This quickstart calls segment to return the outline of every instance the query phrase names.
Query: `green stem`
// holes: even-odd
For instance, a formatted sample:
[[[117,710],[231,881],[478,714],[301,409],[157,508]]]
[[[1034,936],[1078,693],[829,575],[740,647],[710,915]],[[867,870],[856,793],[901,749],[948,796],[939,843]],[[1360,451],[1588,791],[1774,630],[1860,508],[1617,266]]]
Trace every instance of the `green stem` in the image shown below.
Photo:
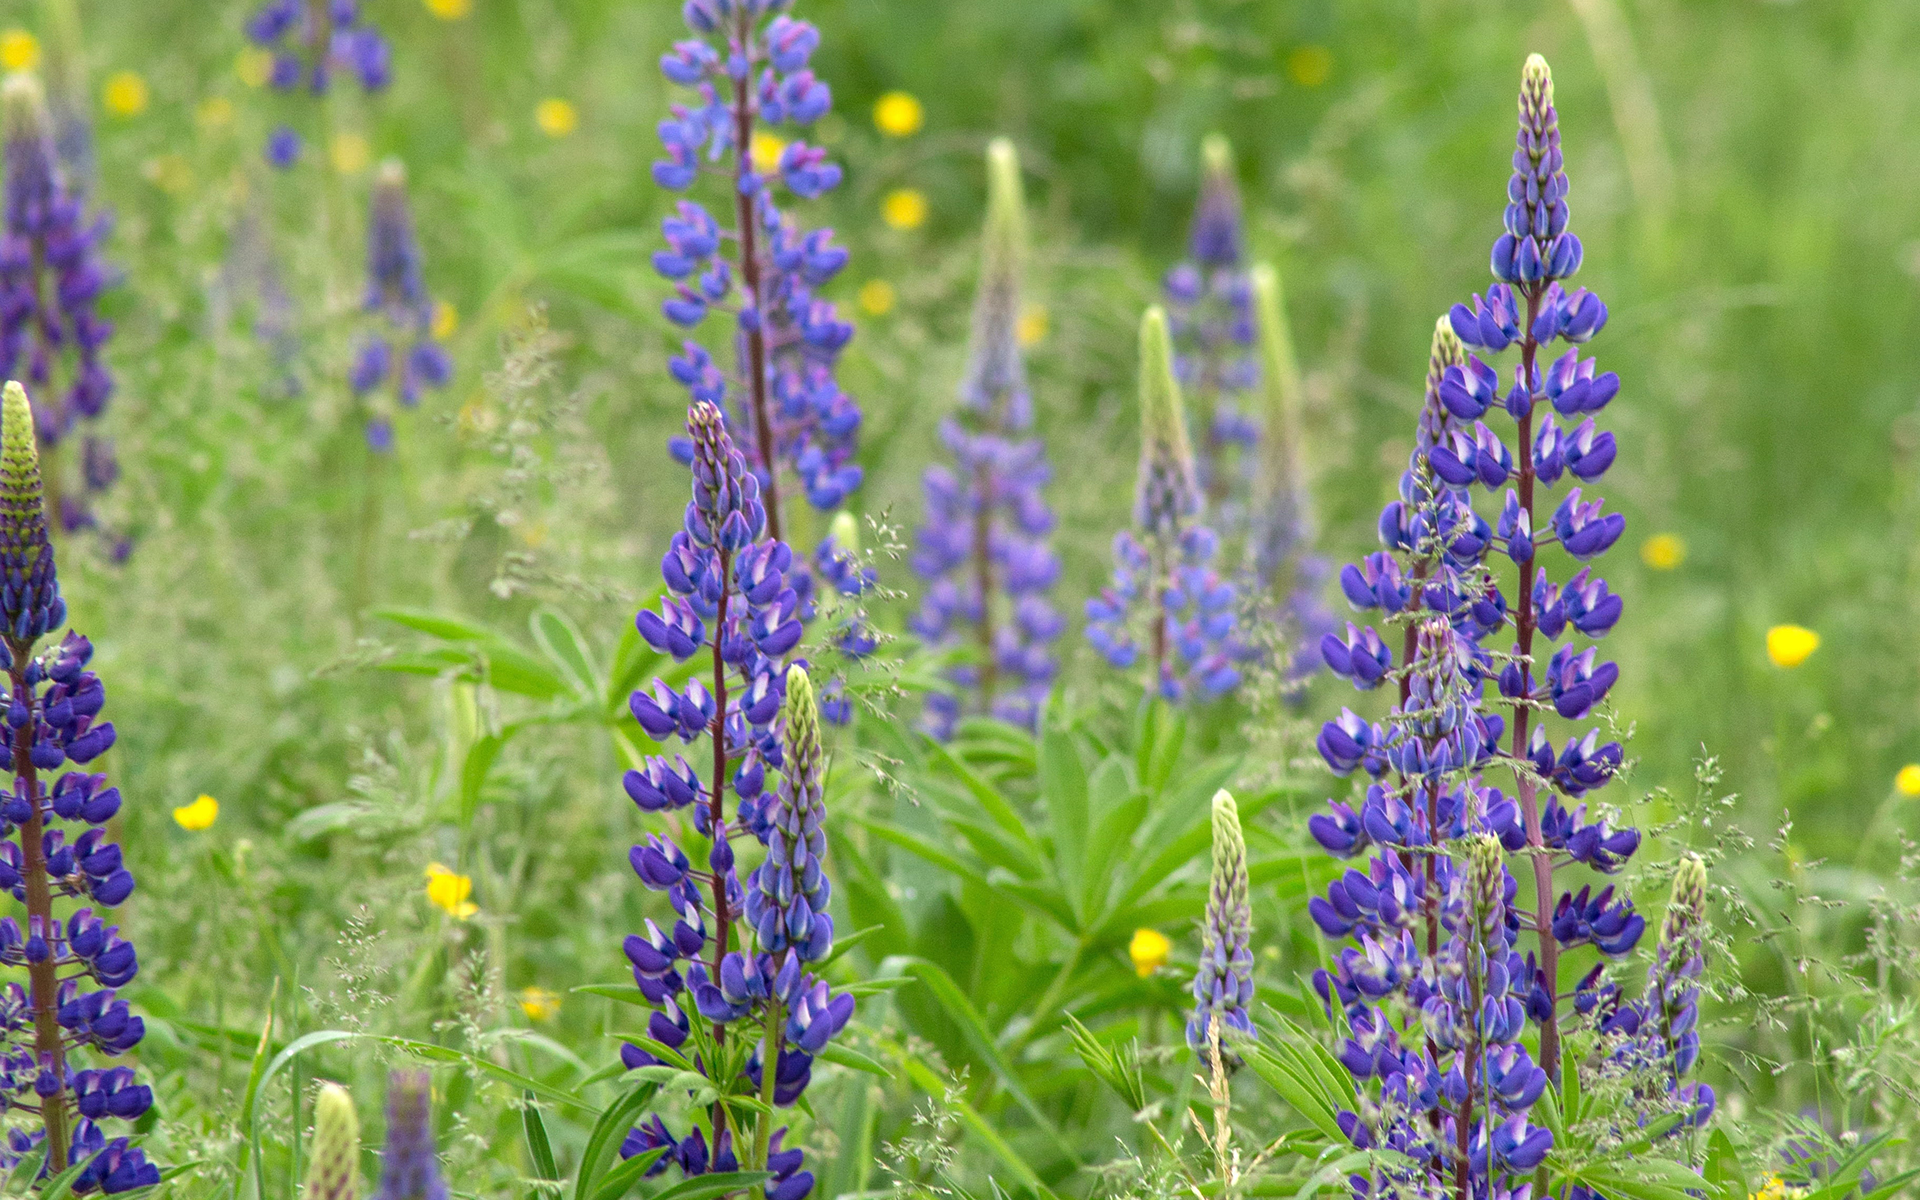
[[[785,1013],[783,1004],[776,997],[768,1004],[764,1026],[764,1046],[762,1064],[761,1099],[766,1108],[759,1116],[753,1149],[747,1169],[758,1171],[765,1170],[769,1158],[772,1129],[775,1118],[773,1109],[779,1058],[783,1048]],[[759,1190],[763,1198],[766,1193],[764,1181]]]
[[[1083,940],[1076,943],[1072,952],[1033,1010],[1030,1025],[1010,1044],[1009,1053],[1015,1055],[1040,1033],[1043,1027],[1042,1023],[1060,1003],[1087,948]]]

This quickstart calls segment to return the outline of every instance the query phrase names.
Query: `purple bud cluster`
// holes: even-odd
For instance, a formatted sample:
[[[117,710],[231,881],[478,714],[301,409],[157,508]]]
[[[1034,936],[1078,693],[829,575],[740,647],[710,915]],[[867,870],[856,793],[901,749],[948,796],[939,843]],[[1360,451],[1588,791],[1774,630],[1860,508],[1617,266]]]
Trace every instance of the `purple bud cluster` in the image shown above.
[[[418,404],[423,389],[443,387],[452,377],[452,360],[433,335],[435,305],[424,284],[423,263],[408,200],[404,168],[395,160],[383,164],[372,189],[368,233],[368,278],[364,307],[381,325],[361,342],[348,379],[353,393],[364,400],[383,387],[390,386],[400,405],[410,409]],[[394,433],[390,414],[376,408],[368,420],[365,438],[376,453],[392,451]]]
[[[100,419],[116,387],[102,356],[114,325],[97,314],[98,300],[113,278],[98,252],[110,228],[104,216],[88,217],[82,195],[59,163],[51,124],[39,84],[28,76],[15,76],[5,84],[5,229],[0,235],[0,378],[21,378],[47,400],[36,408],[39,442],[50,451],[87,423]],[[119,473],[112,442],[88,431],[81,440],[77,486],[61,487],[55,517],[68,532],[98,526],[91,500],[112,485]]]
[[[701,868],[669,837],[654,833],[630,850],[630,864],[645,888],[665,892],[677,918],[670,933],[648,919],[645,933],[628,936],[624,946],[638,988],[655,1008],[646,1032],[651,1049],[629,1043],[621,1053],[629,1069],[658,1064],[660,1053],[682,1054],[708,1071],[729,1031],[760,1019],[780,1032],[772,1052],[757,1049],[742,1071],[756,1090],[766,1083],[776,1106],[793,1104],[808,1083],[812,1059],[852,1016],[853,996],[832,994],[806,967],[830,953],[833,936],[826,876],[822,760],[813,689],[802,665],[783,662],[800,640],[799,597],[790,581],[795,559],[786,544],[769,537],[759,484],[713,403],[695,401],[686,424],[692,451],[692,498],[661,565],[669,593],[658,611],[641,611],[635,625],[650,646],[682,663],[707,650],[712,662],[711,686],[695,678],[678,690],[659,680],[631,697],[630,711],[654,741],[710,739],[713,755],[707,783],[684,755],[650,757],[623,779],[627,795],[646,814],[692,809],[692,828],[711,845]],[[675,1140],[657,1115],[629,1134],[622,1151],[627,1156],[669,1146],[652,1173],[676,1162],[687,1176],[738,1169],[736,1131],[695,1129]],[[794,1150],[772,1155],[782,1196],[798,1200],[813,1184]],[[735,869],[734,839],[751,834],[768,850],[743,886]],[[744,948],[749,929],[759,949]],[[768,770],[780,773],[771,792]]]
[[[381,1180],[373,1200],[447,1200],[449,1192],[440,1170],[432,1124],[432,1093],[430,1076],[424,1071],[391,1071],[386,1102],[387,1142],[381,1157]]]
[[[1044,493],[1053,476],[1044,441],[1031,435],[1033,407],[1017,328],[1023,307],[1024,207],[1018,157],[1011,143],[1000,139],[989,147],[989,208],[960,411],[943,422],[939,433],[953,463],[931,465],[923,475],[926,521],[918,531],[912,567],[928,588],[910,629],[935,650],[954,650],[972,641],[979,647],[974,660],[953,665],[945,674],[954,691],[931,694],[926,701],[925,726],[937,738],[949,738],[963,712],[980,711],[1034,729],[1058,669],[1052,647],[1066,622],[1047,598],[1061,572],[1049,540],[1056,520]]]
[[[1341,587],[1356,611],[1381,610],[1400,634],[1354,625],[1322,639],[1323,661],[1362,691],[1391,684],[1399,700],[1380,724],[1348,711],[1323,727],[1318,748],[1337,775],[1362,770],[1371,780],[1359,809],[1340,801],[1308,822],[1313,838],[1338,858],[1366,858],[1308,907],[1328,937],[1352,940],[1314,986],[1350,1029],[1340,1057],[1364,1087],[1359,1110],[1341,1119],[1354,1143],[1405,1152],[1415,1166],[1353,1181],[1355,1195],[1440,1192],[1517,1197],[1553,1141],[1526,1113],[1560,1065],[1561,955],[1580,947],[1614,961],[1634,950],[1646,925],[1624,893],[1591,883],[1553,895],[1553,870],[1578,867],[1611,876],[1640,848],[1640,833],[1591,819],[1580,799],[1619,772],[1623,751],[1594,728],[1557,743],[1545,718],[1588,719],[1619,676],[1594,647],[1569,640],[1540,663],[1535,638],[1603,637],[1620,618],[1621,604],[1588,565],[1621,537],[1624,521],[1573,485],[1540,529],[1534,528],[1538,493],[1562,481],[1591,485],[1614,459],[1615,443],[1591,419],[1618,391],[1618,378],[1579,359],[1578,348],[1604,325],[1607,310],[1595,296],[1561,283],[1580,263],[1579,241],[1566,231],[1566,186],[1548,68],[1537,56],[1528,63],[1521,92],[1519,144],[1507,226],[1493,257],[1502,281],[1437,326],[1414,457],[1378,523],[1383,549],[1341,572]],[[1649,1001],[1611,1016],[1624,1035],[1653,1008],[1686,1007],[1660,998],[1685,992],[1657,970]],[[1499,395],[1500,374],[1478,356],[1519,347],[1511,390]],[[1557,585],[1538,558],[1556,546],[1579,570]],[[1598,969],[1575,994],[1581,1015],[1605,1006]],[[1511,853],[1532,862],[1530,909],[1503,859]],[[1511,444],[1484,420],[1497,406],[1519,427]],[[1485,778],[1493,766],[1512,770],[1517,793],[1509,797]],[[1557,337],[1572,347],[1544,371],[1538,353]],[[1519,1042],[1526,1022],[1539,1027],[1537,1064]],[[1475,510],[1475,487],[1493,497],[1494,522]],[[1570,430],[1539,414],[1542,405],[1582,423]],[[1688,1098],[1696,1116],[1711,1108],[1711,1093]],[[1498,581],[1503,560],[1514,567],[1508,591]],[[1662,1060],[1691,1062],[1675,1043]]]
[[[360,0],[269,0],[248,18],[244,32],[251,42],[273,53],[267,82],[276,92],[325,96],[339,72],[351,74],[368,94],[382,91],[391,81],[391,47],[385,37],[362,16]],[[283,123],[270,133],[265,153],[270,164],[283,170],[299,160],[303,145],[297,131]]]
[[[30,406],[19,383],[7,384],[0,438],[0,667],[7,674],[0,698],[11,754],[12,788],[0,792],[0,887],[24,905],[27,919],[0,918],[0,964],[25,971],[27,982],[0,987],[0,1107],[37,1113],[40,1127],[30,1134],[12,1130],[0,1167],[12,1167],[26,1150],[51,1143],[50,1175],[72,1163],[85,1163],[73,1190],[115,1192],[159,1183],[159,1170],[124,1138],[108,1139],[96,1123],[107,1118],[138,1119],[151,1107],[152,1093],[127,1067],[79,1069],[74,1060],[84,1049],[109,1058],[128,1053],[144,1038],[144,1023],[117,994],[138,975],[137,952],[101,914],[127,900],[135,884],[105,826],[121,809],[120,792],[86,767],[115,744],[113,723],[100,720],[105,688],[89,667],[93,646],[71,630],[52,646],[37,647],[39,640],[65,620],[46,524]],[[54,906],[78,901],[63,921]]]
[[[855,331],[818,292],[843,269],[849,256],[826,229],[807,231],[775,204],[780,187],[796,199],[813,199],[839,185],[843,172],[821,150],[797,139],[786,145],[769,173],[755,168],[754,145],[759,126],[810,126],[829,111],[832,94],[807,65],[820,40],[815,27],[784,15],[789,0],[688,0],[682,14],[697,37],[677,43],[659,62],[669,81],[697,92],[697,103],[676,105],[657,129],[667,156],[652,165],[655,183],[671,191],[687,191],[705,171],[726,178],[731,229],[694,200],[681,200],[662,226],[666,246],[652,259],[656,271],[674,286],[662,312],[677,327],[694,330],[715,310],[732,315],[732,365],[721,366],[712,350],[690,339],[668,367],[693,398],[719,407],[744,437],[748,460],[766,498],[771,533],[781,537],[780,474],[790,471],[815,509],[833,510],[859,488],[864,474],[854,460],[862,412],[835,380],[836,363]],[[691,446],[675,442],[675,456],[687,462]]]

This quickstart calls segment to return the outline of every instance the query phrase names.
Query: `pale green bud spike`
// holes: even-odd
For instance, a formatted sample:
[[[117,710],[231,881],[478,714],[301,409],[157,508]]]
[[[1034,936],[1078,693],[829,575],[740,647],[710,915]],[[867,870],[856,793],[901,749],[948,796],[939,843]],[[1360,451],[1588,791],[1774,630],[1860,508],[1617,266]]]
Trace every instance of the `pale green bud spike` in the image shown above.
[[[1704,924],[1707,881],[1705,861],[1699,856],[1691,853],[1684,856],[1677,865],[1670,902],[1663,927],[1663,941],[1676,942],[1697,934],[1698,929]]]
[[[46,74],[52,91],[71,102],[85,95],[83,36],[76,0],[45,0],[43,6],[47,48]]]
[[[796,664],[788,668],[783,710],[784,718],[783,744],[785,752],[785,771],[798,778],[812,780],[820,757],[819,715],[814,689],[806,669]]]
[[[1231,179],[1234,175],[1234,157],[1230,140],[1224,135],[1216,132],[1206,135],[1202,143],[1202,162],[1205,170],[1209,175],[1222,176]]]
[[[1264,480],[1269,499],[1299,487],[1302,453],[1300,424],[1303,386],[1285,305],[1282,281],[1274,266],[1264,262],[1254,265],[1249,274],[1255,302],[1256,333],[1266,405],[1262,439]]]
[[[962,401],[973,411],[998,426],[1013,429],[1025,428],[1032,416],[1018,331],[1022,309],[1027,240],[1025,201],[1018,153],[1010,139],[996,138],[987,149],[988,204],[983,233],[981,270],[972,317],[967,372],[961,388]]]
[[[1528,58],[1523,69],[1523,86],[1530,95],[1537,97],[1546,105],[1552,105],[1554,97],[1554,88],[1551,69],[1546,59],[1538,53],[1533,53]]]
[[[37,489],[39,468],[33,411],[24,387],[17,381],[8,381],[4,387],[3,397],[0,401],[0,472],[13,481],[32,475]]]
[[[1199,512],[1200,498],[1180,388],[1175,375],[1172,345],[1165,310],[1157,305],[1146,309],[1140,328],[1140,400],[1142,431],[1142,452],[1136,503],[1136,521],[1151,534],[1170,537],[1177,533],[1180,521]]]
[[[1483,944],[1490,943],[1498,934],[1505,920],[1504,905],[1504,857],[1500,842],[1492,836],[1481,834],[1469,839],[1467,858],[1468,899],[1472,909],[1474,922]]]
[[[355,1200],[360,1146],[358,1119],[351,1095],[338,1084],[325,1083],[319,1091],[315,1108],[315,1123],[310,1162],[303,1192],[304,1200]]]
[[[859,555],[861,545],[859,520],[851,513],[843,510],[836,515],[830,524],[829,535],[844,554]]]
[[[44,88],[38,78],[28,72],[13,72],[0,85],[0,108],[5,112],[0,118],[6,140],[10,143],[26,139],[46,138],[50,127]]]
[[[1229,914],[1247,914],[1243,919],[1250,921],[1246,846],[1235,799],[1229,791],[1222,789],[1217,791],[1212,801],[1212,887],[1214,897]]]

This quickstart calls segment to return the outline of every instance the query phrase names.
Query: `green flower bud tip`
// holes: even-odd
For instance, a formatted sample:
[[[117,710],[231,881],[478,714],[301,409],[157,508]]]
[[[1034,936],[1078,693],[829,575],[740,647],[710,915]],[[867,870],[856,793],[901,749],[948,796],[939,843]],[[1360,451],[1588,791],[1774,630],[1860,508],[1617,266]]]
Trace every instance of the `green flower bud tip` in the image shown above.
[[[1173,532],[1180,516],[1190,516],[1198,511],[1200,497],[1179,385],[1175,376],[1172,346],[1165,309],[1157,305],[1147,308],[1140,327],[1140,398],[1142,429],[1142,451],[1137,520],[1152,533]]]
[[[1269,263],[1256,263],[1250,270],[1249,277],[1255,300],[1256,331],[1267,386],[1273,398],[1275,411],[1290,411],[1296,407],[1301,384],[1295,350],[1285,314],[1283,289],[1279,272]]]
[[[0,85],[0,108],[5,111],[0,123],[8,142],[45,137],[49,128],[44,88],[38,78],[28,72],[13,72]]]
[[[1237,911],[1247,905],[1248,881],[1246,866],[1246,846],[1235,799],[1229,791],[1222,789],[1216,792],[1212,802],[1212,846],[1213,886],[1215,894]]]
[[[1225,135],[1216,132],[1206,135],[1202,143],[1202,160],[1204,169],[1209,175],[1225,177],[1231,179],[1234,172],[1234,158],[1231,143]]]
[[[4,476],[6,491],[18,495],[31,477],[31,488],[36,494],[39,489],[39,469],[33,412],[24,387],[18,381],[7,381],[0,405],[0,476]]]
[[[349,1092],[337,1084],[327,1083],[321,1088],[316,1102],[314,1135],[311,1147],[312,1154],[304,1188],[304,1200],[355,1200],[360,1141],[357,1114]]]
[[[1669,941],[1676,941],[1687,936],[1704,923],[1705,917],[1707,874],[1704,860],[1697,855],[1689,853],[1680,860],[1677,867],[1663,931]]]
[[[808,671],[797,663],[788,669],[783,710],[784,718],[783,742],[787,771],[800,778],[811,779],[820,757],[819,715],[815,693]]]
[[[858,555],[860,551],[860,528],[858,520],[852,513],[844,510],[834,516],[829,528],[829,535],[843,553]]]
[[[1538,98],[1543,107],[1552,104],[1554,96],[1552,75],[1550,67],[1546,59],[1538,53],[1533,53],[1528,58],[1523,69],[1523,86],[1532,98]]]
[[[1504,858],[1501,845],[1496,838],[1482,833],[1469,839],[1467,857],[1469,897],[1475,922],[1484,941],[1491,940],[1498,932],[1505,919],[1503,908],[1504,890]]]
[[[1025,199],[1018,151],[1008,138],[996,138],[988,145],[988,211],[985,231],[988,266],[1017,271],[1025,250]]]

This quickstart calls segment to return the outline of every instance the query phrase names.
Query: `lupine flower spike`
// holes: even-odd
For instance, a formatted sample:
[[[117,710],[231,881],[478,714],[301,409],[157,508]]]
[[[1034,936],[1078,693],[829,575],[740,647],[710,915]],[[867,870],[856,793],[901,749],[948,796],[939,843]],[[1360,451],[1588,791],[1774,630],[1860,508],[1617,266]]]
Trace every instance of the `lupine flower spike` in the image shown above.
[[[360,1141],[357,1114],[350,1094],[338,1084],[325,1083],[320,1090],[315,1103],[315,1122],[310,1161],[302,1194],[304,1200],[357,1200]]]
[[[1212,529],[1200,522],[1204,502],[1194,467],[1164,311],[1154,306],[1143,317],[1140,339],[1142,448],[1132,530],[1122,530],[1113,541],[1115,567],[1110,586],[1086,603],[1088,641],[1117,669],[1131,668],[1141,657],[1140,628],[1143,624],[1153,689],[1171,702],[1218,697],[1238,688],[1242,664],[1254,653],[1238,636],[1236,590],[1214,567],[1220,541]]]
[[[1232,1063],[1231,1045],[1234,1038],[1254,1034],[1249,1012],[1254,995],[1251,914],[1246,846],[1233,795],[1223,789],[1212,800],[1212,864],[1209,892],[1202,933],[1203,949],[1192,985],[1195,1007],[1185,1029],[1189,1046],[1210,1064],[1217,1049]]]
[[[45,398],[36,411],[39,441],[50,453],[101,416],[114,392],[114,379],[100,358],[114,326],[97,315],[97,301],[110,279],[96,249],[107,233],[106,221],[88,218],[81,197],[69,184],[56,152],[54,133],[41,84],[29,75],[9,76],[3,86],[6,173],[4,238],[0,238],[0,377],[18,376]],[[72,531],[97,525],[90,499],[118,478],[112,443],[88,431],[75,454],[49,465],[50,506],[62,529]]]
[[[653,1050],[628,1043],[621,1054],[629,1069],[659,1064],[665,1052],[710,1072],[736,1028],[760,1026],[764,1039],[736,1076],[712,1079],[720,1090],[768,1092],[774,1108],[793,1104],[809,1081],[812,1058],[850,1019],[854,1001],[805,971],[831,949],[818,708],[810,681],[801,665],[781,662],[800,641],[799,598],[786,579],[794,564],[787,544],[768,537],[759,484],[713,403],[695,401],[686,426],[693,449],[693,498],[661,565],[670,595],[659,611],[640,612],[635,623],[648,644],[684,663],[710,647],[711,687],[695,677],[678,692],[660,680],[631,698],[632,713],[652,740],[710,738],[713,755],[707,784],[684,755],[650,757],[623,779],[627,794],[644,813],[691,809],[693,830],[711,844],[702,869],[669,837],[654,833],[630,851],[629,862],[645,887],[666,893],[677,917],[670,935],[650,921],[624,945],[640,993],[655,1007],[646,1032]],[[739,1169],[742,1144],[716,1107],[710,1137],[697,1126],[677,1139],[658,1115],[631,1131],[622,1146],[626,1157],[665,1147],[651,1174],[676,1164],[686,1176]],[[748,1160],[774,1172],[768,1195],[797,1200],[813,1186],[797,1149],[781,1149],[781,1133],[770,1133],[747,1147]],[[733,839],[750,834],[767,846],[767,856],[743,888],[735,872]],[[776,791],[768,795],[768,770],[781,773]],[[728,812],[729,789],[738,805]]]
[[[1265,409],[1248,531],[1247,560],[1261,596],[1274,603],[1291,655],[1286,674],[1297,679],[1319,669],[1318,642],[1337,626],[1321,595],[1329,573],[1327,561],[1312,552],[1314,533],[1312,502],[1305,475],[1300,409],[1304,390],[1286,317],[1280,275],[1270,264],[1259,263],[1250,272]]]
[[[279,93],[325,96],[338,72],[347,72],[370,94],[383,90],[391,80],[391,47],[381,33],[362,17],[360,0],[270,0],[256,9],[244,28],[249,40],[273,54],[268,84]],[[302,140],[290,125],[281,124],[271,132],[266,149],[267,161],[278,169],[290,168],[302,156]]]
[[[653,266],[674,288],[662,311],[675,326],[693,331],[715,310],[729,315],[731,328],[715,348],[690,339],[668,368],[692,398],[721,408],[759,484],[771,537],[779,541],[791,524],[786,502],[791,477],[816,509],[833,511],[862,484],[862,470],[853,460],[862,412],[834,379],[837,361],[855,331],[818,292],[845,266],[848,256],[826,228],[808,232],[775,205],[781,190],[795,200],[811,200],[839,185],[843,171],[821,149],[800,140],[784,143],[771,131],[785,124],[806,130],[831,110],[831,92],[807,65],[821,38],[815,26],[786,16],[789,0],[687,0],[681,12],[695,36],[677,43],[659,62],[668,80],[695,93],[657,127],[666,155],[652,166],[655,183],[674,192],[688,191],[705,172],[725,175],[727,208],[718,218],[693,199],[681,200],[663,223],[666,246],[654,256]],[[681,440],[673,451],[685,463],[693,448]],[[808,576],[803,568],[794,578],[805,599]],[[777,148],[777,161],[765,161],[764,146]]]
[[[0,882],[27,910],[25,929],[12,916],[0,920],[0,962],[24,972],[28,982],[6,984],[0,1012],[0,1095],[7,1107],[37,1115],[39,1128],[29,1135],[16,1127],[0,1155],[0,1166],[10,1168],[30,1149],[46,1147],[45,1175],[82,1163],[73,1191],[116,1193],[159,1183],[160,1173],[126,1137],[108,1138],[99,1121],[138,1119],[151,1106],[152,1094],[130,1067],[80,1068],[81,1051],[116,1058],[142,1041],[144,1024],[117,995],[138,973],[136,951],[107,920],[135,888],[117,845],[106,841],[106,823],[120,810],[121,794],[85,767],[114,745],[114,726],[98,719],[105,693],[99,678],[86,669],[93,647],[75,632],[42,649],[40,640],[63,625],[66,616],[48,535],[32,408],[21,384],[8,382],[0,408],[0,659],[7,673],[7,726],[12,732],[12,788],[0,801]],[[69,842],[70,825],[82,831]]]
[[[1617,446],[1593,418],[1618,393],[1619,380],[1578,355],[1607,319],[1599,298],[1562,283],[1579,268],[1583,248],[1568,228],[1567,187],[1549,69],[1536,55],[1522,73],[1518,143],[1503,232],[1491,253],[1496,284],[1450,312],[1435,333],[1413,458],[1378,526],[1384,549],[1342,570],[1341,588],[1356,611],[1384,610],[1390,630],[1355,626],[1321,640],[1324,662],[1363,691],[1388,684],[1398,698],[1382,725],[1347,711],[1322,729],[1318,749],[1338,775],[1364,770],[1370,782],[1358,807],[1341,801],[1310,820],[1312,836],[1337,857],[1366,859],[1308,907],[1327,936],[1352,941],[1314,982],[1326,1004],[1343,1012],[1350,1035],[1340,1055],[1368,1098],[1341,1122],[1357,1147],[1386,1146],[1412,1158],[1414,1166],[1354,1180],[1355,1194],[1519,1195],[1553,1141],[1526,1113],[1561,1064],[1562,953],[1584,946],[1613,961],[1634,950],[1646,923],[1613,887],[1554,893],[1556,859],[1612,875],[1639,848],[1640,833],[1588,817],[1583,797],[1613,779],[1624,753],[1592,729],[1557,744],[1545,727],[1549,718],[1582,722],[1604,701],[1619,671],[1570,639],[1605,637],[1623,607],[1590,565],[1622,536],[1624,521],[1581,493],[1611,466]],[[1559,584],[1536,561],[1540,549],[1557,544],[1580,568]],[[1530,864],[1530,905],[1502,859],[1519,854]],[[1572,995],[1583,1013],[1602,1003],[1597,972]],[[1485,356],[1519,349],[1508,390]],[[1497,763],[1514,770],[1514,797],[1487,782],[1486,770]],[[1535,523],[1542,491],[1569,485],[1558,507]],[[1474,487],[1497,497],[1494,522],[1474,510]],[[1499,410],[1518,427],[1511,444],[1489,425]],[[1537,1025],[1538,1064],[1520,1042],[1525,1023]],[[1681,1098],[1696,1117],[1711,1108],[1710,1092]],[[1559,338],[1569,349],[1544,366],[1539,351]],[[1490,682],[1511,714],[1504,719],[1484,697]],[[1569,641],[1539,662],[1535,640]],[[1677,1042],[1660,1056],[1678,1064],[1687,1054]],[[1666,981],[1655,995],[1684,995],[1686,989]],[[1514,570],[1504,589],[1498,577],[1504,559]]]
[[[948,671],[955,692],[932,695],[927,702],[926,725],[937,737],[948,738],[962,713],[980,710],[1032,728],[1057,670],[1050,647],[1065,624],[1046,597],[1059,576],[1059,564],[1049,545],[1055,517],[1043,493],[1052,476],[1044,442],[1028,435],[1033,412],[1020,342],[1026,221],[1018,155],[1011,142],[998,138],[988,148],[989,204],[960,411],[943,422],[940,435],[955,464],[930,466],[923,477],[928,520],[919,532],[912,566],[929,587],[912,629],[936,649],[976,644],[975,660]]]
[[[431,1076],[425,1071],[394,1071],[390,1075],[387,1099],[387,1143],[382,1153],[381,1181],[373,1200],[448,1200],[448,1189],[440,1171],[432,1125],[432,1101]]]
[[[366,430],[368,445],[379,453],[393,447],[392,417],[381,401],[387,389],[403,408],[417,406],[423,389],[444,387],[453,372],[450,358],[434,336],[434,303],[424,283],[423,264],[407,197],[405,168],[397,159],[383,163],[373,185],[368,233],[368,281],[364,307],[378,322],[360,346],[349,379],[353,391],[370,409]]]

